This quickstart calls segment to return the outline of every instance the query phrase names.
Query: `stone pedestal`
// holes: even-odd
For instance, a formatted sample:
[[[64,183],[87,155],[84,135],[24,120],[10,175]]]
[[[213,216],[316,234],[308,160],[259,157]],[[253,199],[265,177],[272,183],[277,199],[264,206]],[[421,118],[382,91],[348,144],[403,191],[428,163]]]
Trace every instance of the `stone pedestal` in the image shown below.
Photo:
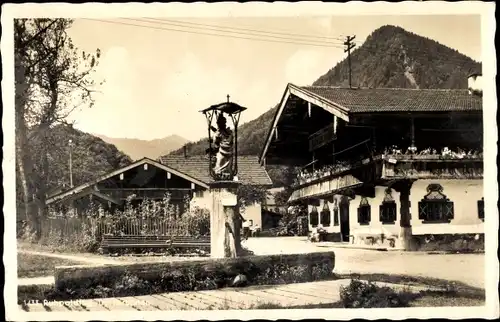
[[[240,228],[241,224],[237,197],[238,187],[242,184],[234,181],[217,181],[210,184],[210,192],[212,196],[212,206],[210,215],[211,235],[211,258],[220,258],[237,257],[241,252]]]

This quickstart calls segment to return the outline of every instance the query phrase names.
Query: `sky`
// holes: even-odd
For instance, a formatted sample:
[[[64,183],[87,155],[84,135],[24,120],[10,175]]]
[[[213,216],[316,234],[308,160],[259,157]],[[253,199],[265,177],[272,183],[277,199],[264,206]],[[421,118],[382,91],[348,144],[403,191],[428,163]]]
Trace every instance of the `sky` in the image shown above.
[[[480,15],[394,16],[329,16],[238,18],[152,18],[142,17],[105,20],[77,19],[68,32],[76,47],[85,51],[95,51],[98,47],[102,53],[99,65],[93,77],[96,81],[105,80],[95,97],[95,106],[75,111],[69,118],[75,122],[75,127],[83,131],[118,138],[135,138],[149,140],[175,134],[193,141],[204,137],[207,131],[205,118],[199,111],[209,106],[227,100],[226,95],[230,95],[230,100],[248,108],[241,116],[240,125],[258,117],[279,102],[287,84],[310,85],[345,57],[342,41],[347,35],[355,35],[358,47],[376,29],[387,24],[399,26],[414,33],[431,38],[481,62]],[[229,27],[232,33],[223,32],[216,26]],[[240,39],[257,38],[261,40]],[[306,44],[313,42],[316,46]]]

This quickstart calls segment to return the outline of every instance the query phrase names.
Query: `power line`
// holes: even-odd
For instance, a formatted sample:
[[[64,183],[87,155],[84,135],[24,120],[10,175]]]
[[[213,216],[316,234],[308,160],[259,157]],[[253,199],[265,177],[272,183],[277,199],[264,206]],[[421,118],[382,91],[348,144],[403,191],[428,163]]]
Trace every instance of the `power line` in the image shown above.
[[[117,24],[137,27],[158,30],[204,35],[231,38],[249,40],[268,42],[275,43],[280,43],[302,45],[331,48],[344,48],[339,44],[314,40],[311,41],[307,40],[297,40],[290,38],[278,37],[280,38],[284,38],[285,40],[278,40],[263,38],[261,37],[272,37],[276,38],[276,36],[256,35],[241,33],[254,38],[216,33],[220,31],[213,30],[215,33],[210,33],[190,30],[176,29],[157,26],[150,26],[125,22],[104,20],[98,19],[84,18],[82,19],[113,24]],[[463,59],[457,59],[433,57],[433,60],[451,63],[466,64],[472,63],[470,61]],[[378,51],[360,46],[355,51],[359,50],[379,55],[380,51]],[[414,51],[411,56],[423,58],[429,58],[429,56],[423,55],[419,52]],[[384,55],[389,55],[398,57],[402,54],[385,52]],[[154,23],[137,19],[135,21]],[[189,26],[181,26],[184,28],[194,28]],[[226,33],[230,31],[222,31]],[[292,40],[293,41],[284,41],[286,40]],[[243,29],[242,27],[237,29]]]
[[[184,24],[202,26],[206,26],[213,27],[221,29],[231,29],[236,30],[249,31],[258,33],[271,34],[284,35],[296,37],[309,38],[314,38],[332,40],[336,40],[343,41],[343,39],[339,37],[323,36],[300,34],[284,32],[270,31],[259,30],[246,28],[227,26],[220,26],[208,24],[195,23],[191,22],[179,21],[180,20],[163,19],[147,18],[145,19],[163,22],[181,23]]]
[[[116,21],[112,21],[96,19],[86,18],[82,18],[82,19],[107,23],[125,25],[138,27],[150,29],[161,30],[186,33],[203,35],[232,38],[241,39],[260,41],[278,43],[284,43],[302,45],[306,45],[320,47],[328,47],[343,48],[339,45],[330,45],[318,43],[302,42],[297,42],[277,40],[258,38],[252,38],[230,35],[219,34],[199,32],[187,30],[167,28],[163,27],[157,27],[128,23]]]
[[[235,31],[227,30],[217,30],[221,28],[215,27],[217,29],[215,29],[209,25],[204,26],[206,27],[189,26],[185,26],[181,24],[170,23],[168,22],[164,22],[163,25],[170,25],[182,27],[187,28],[193,28],[205,30],[214,30],[214,31],[230,33],[235,34],[239,34],[253,36],[257,36],[261,37],[263,36],[271,38],[281,39],[288,40],[306,41],[308,40],[300,39],[296,39],[288,37],[284,37],[271,35],[261,35],[257,34],[257,35],[246,32]],[[152,23],[161,24],[158,22],[153,22],[145,20],[128,18],[122,18],[124,19],[141,22]],[[340,45],[340,43],[336,42],[330,42],[320,41],[325,44],[329,44]],[[201,24],[196,24],[199,25]],[[315,41],[317,40],[312,40]]]

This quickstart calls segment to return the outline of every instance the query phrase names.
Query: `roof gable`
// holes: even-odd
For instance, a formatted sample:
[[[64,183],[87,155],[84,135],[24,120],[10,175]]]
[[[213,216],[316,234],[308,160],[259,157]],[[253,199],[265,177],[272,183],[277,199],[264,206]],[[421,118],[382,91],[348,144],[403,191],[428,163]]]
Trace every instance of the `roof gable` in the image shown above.
[[[168,155],[160,158],[160,163],[199,180],[207,184],[214,181],[209,173],[208,162],[209,160],[207,155],[180,156]],[[271,186],[272,182],[265,168],[259,164],[257,156],[238,156],[238,174],[239,180],[245,184],[256,185]]]
[[[88,189],[100,182],[108,179],[132,169],[142,165],[147,164],[158,168],[171,173],[177,176],[194,183],[205,188],[208,188],[208,185],[204,182],[196,178],[190,176],[175,169],[160,163],[160,162],[147,158],[143,158],[126,166],[108,173],[97,178],[92,181],[77,186],[73,188],[51,196],[47,199],[46,204],[50,204],[55,201],[63,199],[70,195],[76,194]]]

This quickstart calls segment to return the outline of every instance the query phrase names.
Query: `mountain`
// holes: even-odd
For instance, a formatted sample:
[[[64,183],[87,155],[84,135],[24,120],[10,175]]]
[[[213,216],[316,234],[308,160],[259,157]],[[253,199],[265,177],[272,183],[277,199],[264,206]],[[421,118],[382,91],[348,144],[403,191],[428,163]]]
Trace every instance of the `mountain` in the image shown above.
[[[467,88],[467,76],[472,71],[480,70],[481,64],[453,49],[428,38],[417,35],[402,28],[393,26],[383,26],[374,31],[359,48],[355,48],[351,54],[352,82],[352,87],[421,88],[433,88],[446,89]],[[348,87],[349,66],[346,58],[320,77],[312,85],[321,86],[335,86]]]
[[[351,54],[352,76],[353,85],[364,87],[409,88],[448,88],[452,89],[467,88],[467,76],[473,70],[480,70],[481,64],[453,49],[439,43],[431,39],[417,35],[395,26],[382,26],[374,31],[361,46],[353,50]],[[250,154],[259,155],[264,144],[268,130],[277,108],[273,107],[256,119],[241,125],[238,129],[238,150],[241,155]],[[312,83],[317,86],[348,86],[348,65],[346,58]],[[199,141],[187,144],[188,154],[202,154],[208,146],[207,137]],[[272,176],[273,182],[283,181],[279,177],[281,170],[273,168],[272,172],[278,175]],[[182,154],[184,149],[178,149],[172,154]]]
[[[93,134],[106,142],[114,145],[121,151],[127,154],[135,161],[144,157],[148,157],[152,159],[156,159],[161,156],[168,154],[172,151],[178,149],[190,141],[177,135],[168,136],[160,139],[148,140],[121,138],[111,138],[103,135]]]

